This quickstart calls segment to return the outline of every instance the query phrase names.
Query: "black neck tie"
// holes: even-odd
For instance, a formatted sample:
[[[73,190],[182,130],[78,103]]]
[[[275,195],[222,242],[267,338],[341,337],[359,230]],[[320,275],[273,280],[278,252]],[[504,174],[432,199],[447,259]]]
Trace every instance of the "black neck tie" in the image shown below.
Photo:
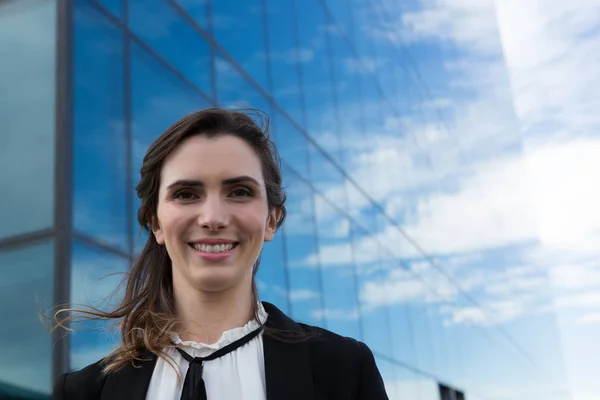
[[[184,382],[181,400],[207,400],[205,385],[202,377],[203,369],[203,361],[208,361],[213,360],[229,353],[246,344],[260,333],[262,326],[241,338],[205,357],[193,357],[180,348],[176,348],[185,360],[189,362],[188,370]]]

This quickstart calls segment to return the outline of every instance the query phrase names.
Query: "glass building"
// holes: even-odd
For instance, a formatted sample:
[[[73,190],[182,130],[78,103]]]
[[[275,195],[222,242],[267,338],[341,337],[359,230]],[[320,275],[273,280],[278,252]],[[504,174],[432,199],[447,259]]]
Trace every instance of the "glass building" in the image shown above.
[[[271,243],[265,246],[258,278],[261,298],[274,303],[294,319],[362,340],[372,348],[392,399],[568,399],[557,325],[553,311],[522,313],[528,286],[505,286],[528,272],[508,268],[522,265],[514,246],[522,250],[533,246],[525,234],[518,243],[485,246],[483,251],[473,252],[469,240],[486,234],[476,226],[499,206],[476,190],[469,194],[480,208],[468,209],[441,200],[452,198],[487,153],[469,153],[466,142],[502,136],[501,150],[521,155],[522,145],[511,104],[504,96],[510,88],[506,77],[498,89],[496,108],[504,124],[481,128],[487,136],[458,135],[468,127],[454,123],[457,110],[439,100],[455,81],[451,66],[442,74],[437,67],[458,62],[458,52],[434,43],[405,40],[392,11],[409,14],[416,3],[356,0],[0,0],[0,187],[2,191],[0,213],[0,398],[48,399],[53,379],[61,372],[79,369],[109,353],[117,337],[97,330],[79,329],[65,339],[45,330],[37,312],[62,302],[108,307],[119,276],[110,274],[127,271],[144,241],[135,220],[138,203],[134,190],[143,156],[149,144],[169,125],[192,110],[212,106],[260,108],[271,116],[271,133],[280,151],[290,217]],[[456,222],[452,230],[439,231],[431,214],[435,211]],[[551,305],[552,298],[542,274],[536,306]],[[462,100],[474,94],[461,85],[453,92]],[[510,295],[490,304],[487,295],[503,291]],[[514,229],[499,218],[494,223],[499,232]],[[501,185],[501,177],[490,173],[487,177]],[[503,70],[489,72],[503,78]]]

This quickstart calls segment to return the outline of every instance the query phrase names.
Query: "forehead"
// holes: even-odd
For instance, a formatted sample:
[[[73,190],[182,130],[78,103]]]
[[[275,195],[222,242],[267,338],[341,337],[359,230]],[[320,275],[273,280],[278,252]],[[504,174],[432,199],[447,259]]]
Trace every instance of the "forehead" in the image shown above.
[[[225,134],[209,138],[204,135],[195,135],[188,138],[176,147],[172,153],[166,158],[162,171],[162,181],[166,184],[174,180],[195,178],[204,180],[208,182],[212,179],[223,179],[245,175],[251,176],[261,183],[263,178],[260,159],[252,147],[242,139],[232,135]]]

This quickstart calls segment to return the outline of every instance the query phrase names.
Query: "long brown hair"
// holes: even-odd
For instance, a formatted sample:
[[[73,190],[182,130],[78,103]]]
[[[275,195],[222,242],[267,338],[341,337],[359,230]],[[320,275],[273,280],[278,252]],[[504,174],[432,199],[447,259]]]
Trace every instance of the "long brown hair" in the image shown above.
[[[137,196],[142,201],[137,213],[138,224],[150,234],[143,249],[120,285],[125,287],[125,293],[121,302],[114,310],[107,312],[94,308],[84,309],[62,308],[53,315],[57,327],[65,327],[65,323],[74,319],[76,314],[85,319],[115,320],[121,331],[121,345],[104,359],[104,373],[115,372],[133,361],[142,359],[146,351],[168,358],[163,349],[173,346],[170,336],[175,333],[178,325],[175,310],[170,258],[165,247],[157,243],[151,231],[151,220],[156,216],[161,173],[165,159],[186,139],[194,135],[204,135],[210,138],[222,135],[233,135],[247,142],[254,150],[261,161],[269,211],[281,210],[275,227],[280,228],[286,217],[285,199],[278,155],[275,145],[269,137],[268,116],[257,110],[230,110],[211,108],[192,113],[177,121],[156,139],[149,148],[143,160],[140,180],[136,187]],[[252,290],[255,318],[258,322],[258,295],[255,277],[260,261],[260,255],[253,268]]]

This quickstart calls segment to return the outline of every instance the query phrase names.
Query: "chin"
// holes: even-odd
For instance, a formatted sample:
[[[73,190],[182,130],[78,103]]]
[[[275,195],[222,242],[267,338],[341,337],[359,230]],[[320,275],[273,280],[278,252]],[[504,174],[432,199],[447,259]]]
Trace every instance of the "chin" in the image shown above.
[[[227,290],[242,283],[244,281],[244,277],[239,275],[239,271],[227,271],[225,267],[215,271],[203,271],[199,274],[195,274],[192,278],[193,282],[193,286],[202,291],[207,292],[219,292]]]

